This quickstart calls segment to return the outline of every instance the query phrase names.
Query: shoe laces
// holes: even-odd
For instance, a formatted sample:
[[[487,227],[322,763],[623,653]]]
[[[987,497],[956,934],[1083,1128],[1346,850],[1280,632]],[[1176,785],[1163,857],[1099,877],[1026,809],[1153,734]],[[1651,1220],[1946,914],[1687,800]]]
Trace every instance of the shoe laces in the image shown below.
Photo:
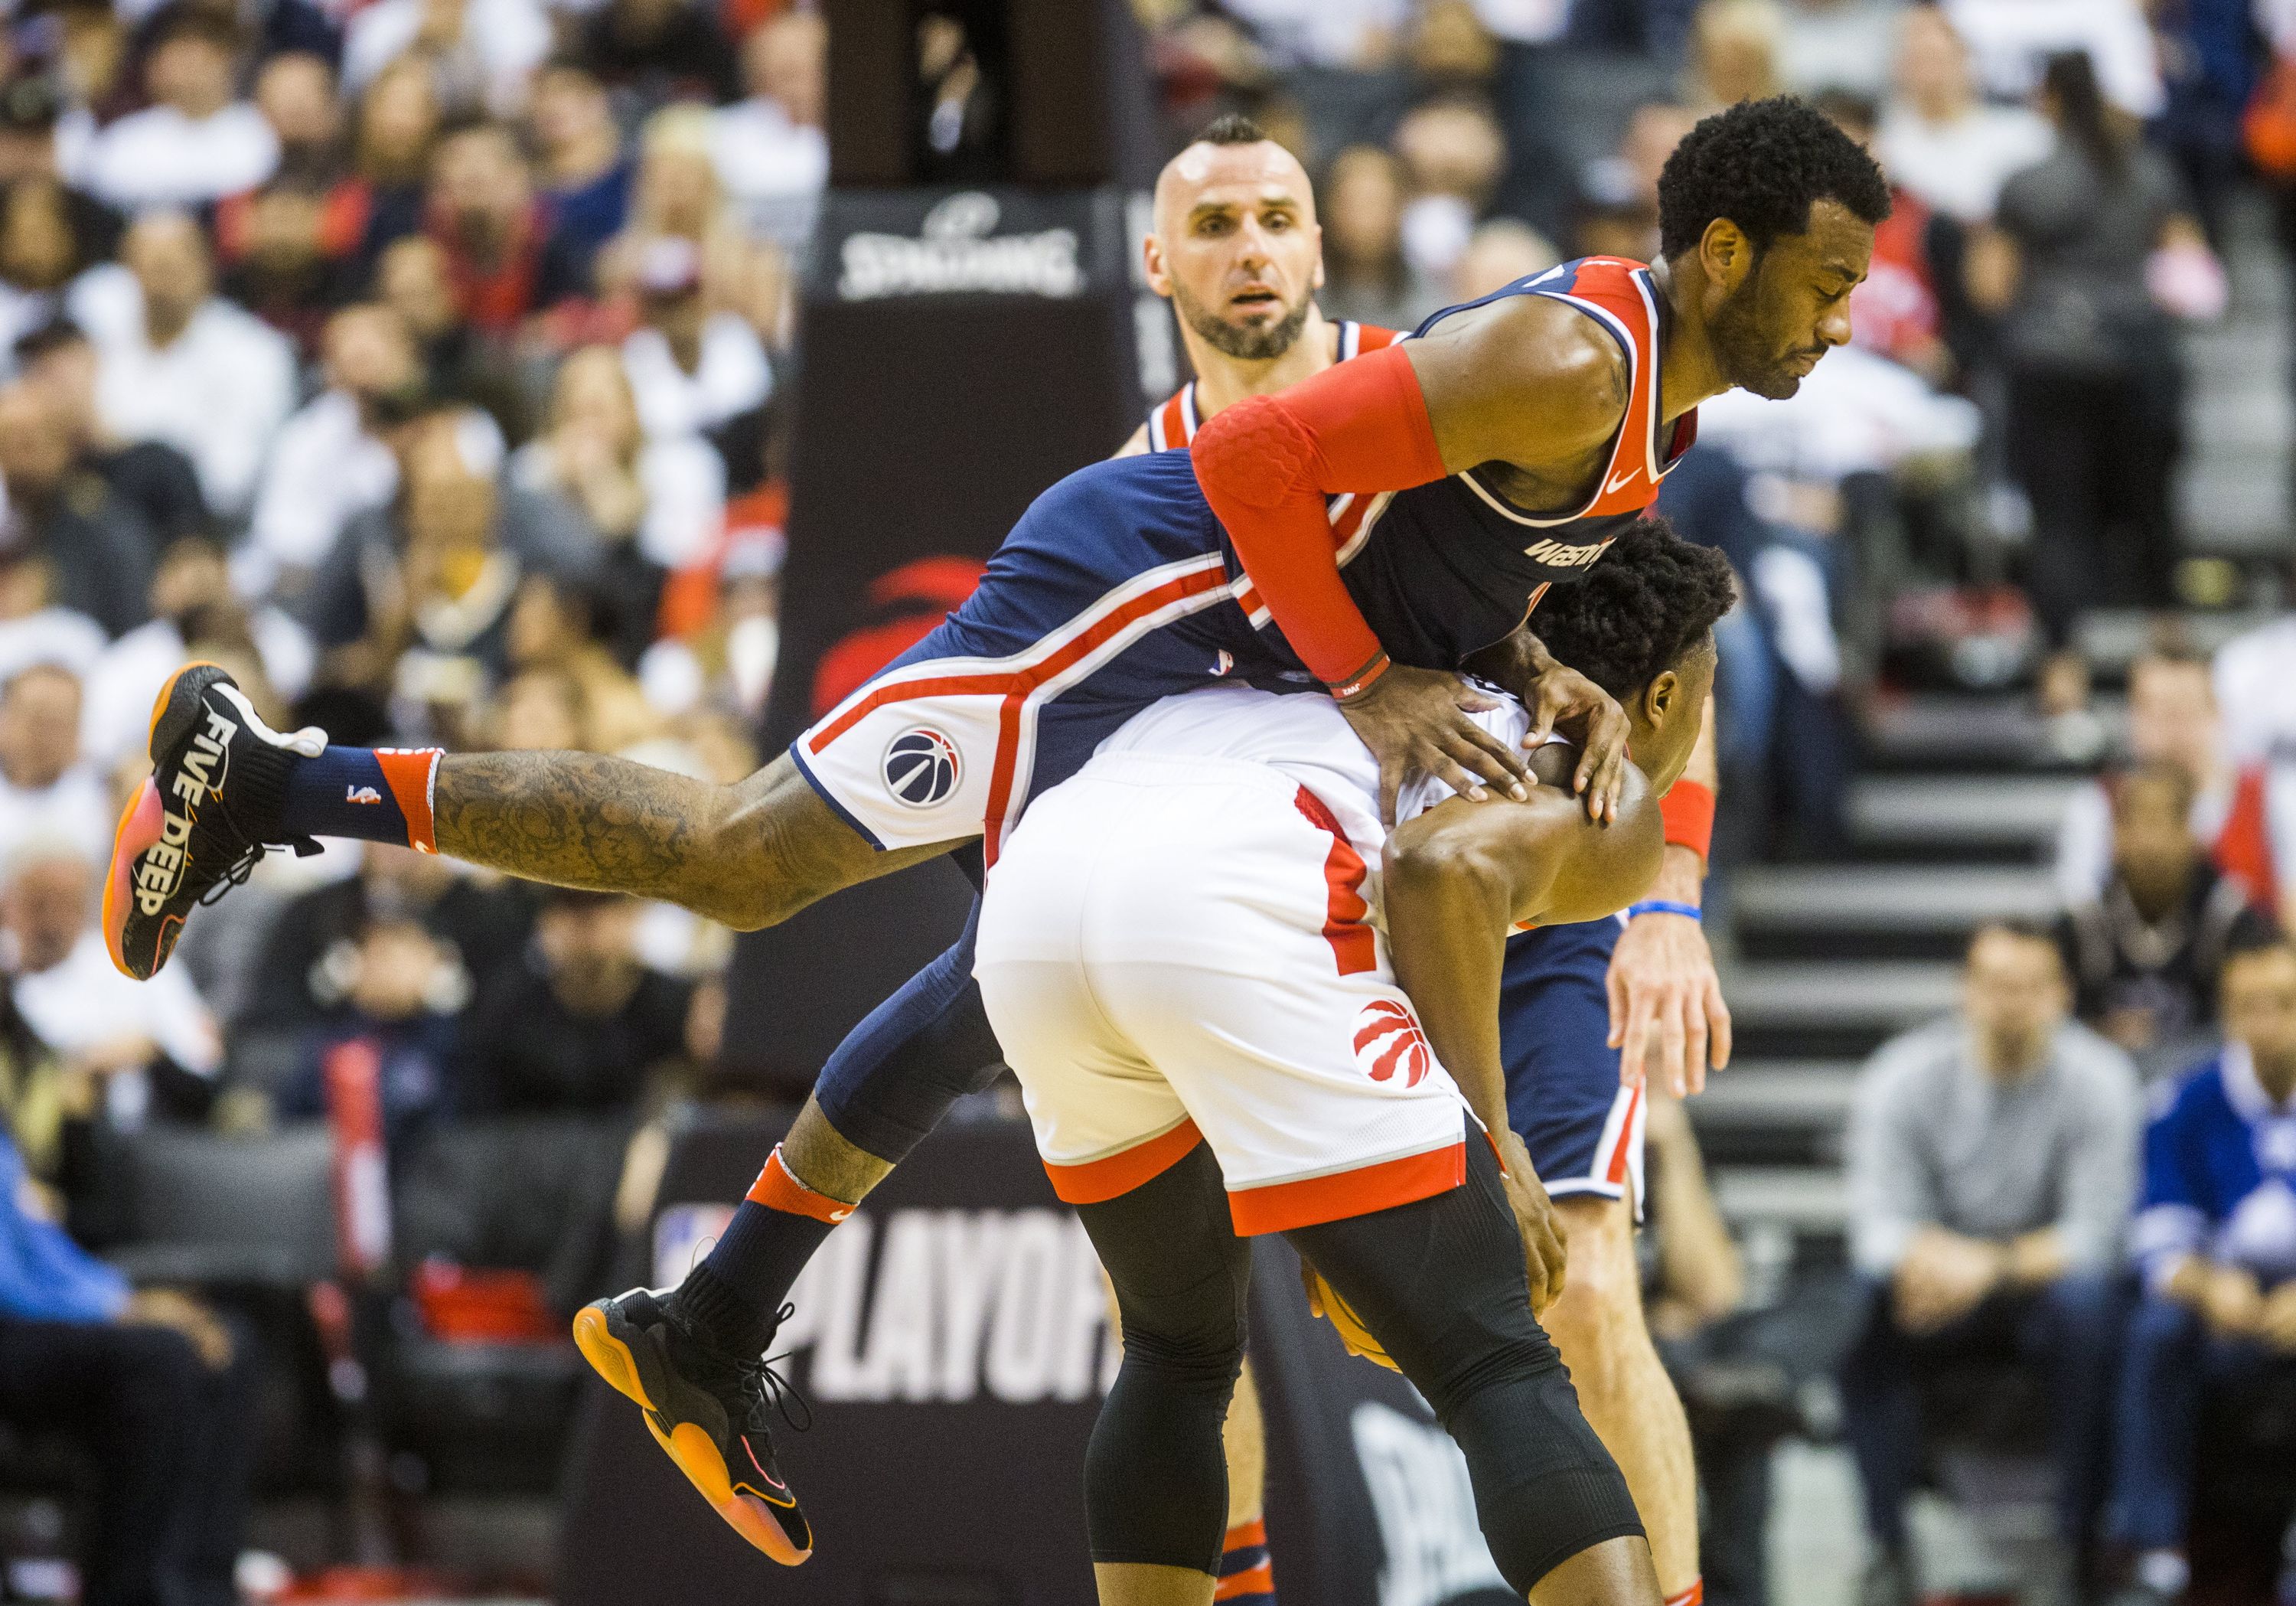
[[[688,1335],[702,1364],[696,1380],[713,1388],[730,1383],[748,1404],[743,1426],[760,1430],[770,1427],[765,1413],[768,1402],[793,1431],[809,1431],[813,1419],[809,1405],[794,1384],[776,1368],[789,1360],[788,1351],[779,1355],[743,1358],[728,1355],[689,1331]],[[785,1304],[775,1314],[776,1330],[794,1311],[794,1304]]]
[[[198,906],[206,906],[215,903],[234,888],[245,884],[267,851],[263,844],[250,844],[197,898]]]

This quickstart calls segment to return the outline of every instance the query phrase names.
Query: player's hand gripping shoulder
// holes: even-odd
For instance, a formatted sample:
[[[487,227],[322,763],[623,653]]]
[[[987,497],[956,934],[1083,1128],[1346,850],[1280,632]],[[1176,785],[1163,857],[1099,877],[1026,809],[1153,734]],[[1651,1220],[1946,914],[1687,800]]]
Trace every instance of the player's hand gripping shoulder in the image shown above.
[[[1575,744],[1580,755],[1571,777],[1571,789],[1582,798],[1587,819],[1606,824],[1615,821],[1626,780],[1629,722],[1619,702],[1584,675],[1554,659],[1527,623],[1469,662],[1470,671],[1514,694],[1531,712],[1532,723],[1523,740],[1525,750],[1537,752],[1557,729]]]
[[[1383,824],[1393,826],[1398,796],[1404,785],[1421,776],[1432,777],[1466,798],[1480,802],[1488,796],[1484,782],[1501,787],[1511,798],[1526,799],[1534,782],[1521,754],[1474,721],[1471,715],[1497,708],[1498,702],[1456,674],[1393,664],[1364,690],[1340,702],[1341,712],[1380,764],[1380,806]]]

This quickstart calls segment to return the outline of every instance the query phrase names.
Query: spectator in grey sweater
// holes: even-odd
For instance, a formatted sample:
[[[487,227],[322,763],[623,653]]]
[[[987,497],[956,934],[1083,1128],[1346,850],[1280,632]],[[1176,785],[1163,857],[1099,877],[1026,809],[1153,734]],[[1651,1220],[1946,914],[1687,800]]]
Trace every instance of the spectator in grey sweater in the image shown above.
[[[2059,1480],[2060,1531],[2071,1558],[2083,1553],[2103,1491],[2098,1485],[2120,1295],[2115,1270],[2136,1183],[2141,1103],[2135,1070],[2124,1052],[2068,1018],[2070,991],[2055,943],[2038,927],[1998,923],[1979,930],[1967,953],[1962,1011],[1884,1044],[1861,1075],[1851,1117],[1846,1165],[1853,1264],[1870,1287],[1870,1315],[1841,1374],[1846,1430],[1860,1470],[1874,1560],[1864,1600],[1872,1606],[1913,1599],[1904,1513],[1923,1455],[1922,1383],[1938,1372],[1972,1363],[2021,1362],[2046,1380]]]

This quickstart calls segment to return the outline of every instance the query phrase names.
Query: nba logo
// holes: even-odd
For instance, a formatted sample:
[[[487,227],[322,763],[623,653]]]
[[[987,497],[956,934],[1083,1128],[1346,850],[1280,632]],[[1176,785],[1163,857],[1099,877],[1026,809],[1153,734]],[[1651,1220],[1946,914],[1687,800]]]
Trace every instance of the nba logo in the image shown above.
[[[913,807],[928,808],[946,801],[956,788],[961,764],[955,742],[940,732],[929,728],[915,728],[894,738],[887,749],[882,768],[886,786],[895,798]]]

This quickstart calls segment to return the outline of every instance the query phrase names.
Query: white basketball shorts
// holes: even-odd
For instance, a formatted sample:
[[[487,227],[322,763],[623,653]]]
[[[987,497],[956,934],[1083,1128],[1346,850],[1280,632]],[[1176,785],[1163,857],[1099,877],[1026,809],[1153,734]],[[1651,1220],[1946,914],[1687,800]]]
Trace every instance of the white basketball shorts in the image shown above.
[[[1319,801],[1275,768],[1237,761],[1103,754],[1037,802],[1009,838],[983,899],[975,970],[996,1034],[1021,1083],[1041,1156],[1062,1199],[1095,1203],[1137,1188],[1206,1141],[1222,1167],[1238,1232],[1260,1234],[1356,1215],[1431,1196],[1461,1183],[1471,1116],[1450,1075],[1437,1060],[1365,916],[1365,865]]]

